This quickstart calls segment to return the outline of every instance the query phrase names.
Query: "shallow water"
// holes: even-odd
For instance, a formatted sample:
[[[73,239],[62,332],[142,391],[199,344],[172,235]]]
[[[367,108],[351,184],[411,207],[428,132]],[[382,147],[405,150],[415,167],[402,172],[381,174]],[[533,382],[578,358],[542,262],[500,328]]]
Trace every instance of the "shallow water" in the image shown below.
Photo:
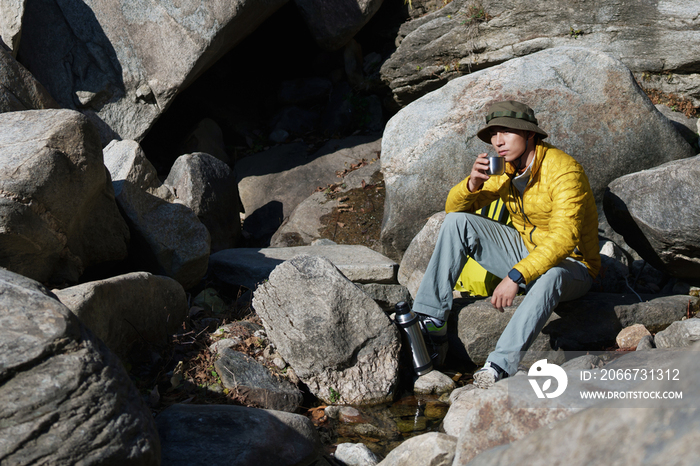
[[[363,443],[373,452],[384,457],[392,450],[411,437],[429,432],[438,431],[441,423],[448,410],[447,396],[439,397],[433,395],[419,396],[408,394],[389,404],[370,406],[348,407],[341,407],[337,419],[331,420],[332,441],[334,446],[341,443]]]

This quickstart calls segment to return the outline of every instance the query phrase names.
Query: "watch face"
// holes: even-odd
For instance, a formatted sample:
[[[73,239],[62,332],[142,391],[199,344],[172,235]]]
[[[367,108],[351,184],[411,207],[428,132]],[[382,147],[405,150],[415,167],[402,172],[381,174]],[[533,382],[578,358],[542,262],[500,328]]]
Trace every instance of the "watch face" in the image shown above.
[[[524,283],[524,278],[520,272],[516,269],[512,269],[508,274],[508,277],[513,281],[518,284],[520,284]]]

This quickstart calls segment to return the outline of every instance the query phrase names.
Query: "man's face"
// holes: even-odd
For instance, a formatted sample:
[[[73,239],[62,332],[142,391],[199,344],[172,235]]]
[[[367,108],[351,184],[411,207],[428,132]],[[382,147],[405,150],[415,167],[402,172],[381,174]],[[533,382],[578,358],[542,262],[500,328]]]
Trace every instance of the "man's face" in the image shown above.
[[[528,133],[522,130],[512,129],[500,126],[494,126],[489,128],[491,139],[491,143],[499,156],[505,157],[507,162],[512,162],[524,153],[527,145],[527,137]]]

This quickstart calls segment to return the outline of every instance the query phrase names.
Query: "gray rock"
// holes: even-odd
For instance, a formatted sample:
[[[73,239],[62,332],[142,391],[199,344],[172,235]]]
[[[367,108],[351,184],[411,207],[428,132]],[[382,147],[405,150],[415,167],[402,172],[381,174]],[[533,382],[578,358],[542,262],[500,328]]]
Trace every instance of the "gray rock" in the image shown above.
[[[654,340],[654,336],[648,335],[641,339],[637,346],[636,351],[640,351],[649,350],[655,348]]]
[[[96,130],[82,114],[68,110],[32,110],[0,114],[0,232],[0,266],[42,282],[76,282],[85,269],[109,261],[119,261],[126,257],[129,231],[114,201],[114,192],[102,160],[102,150]]]
[[[337,447],[334,455],[335,459],[342,462],[342,464],[349,466],[374,466],[378,464],[380,460],[367,446],[361,443],[340,443]]]
[[[13,56],[16,56],[18,46],[21,35],[22,26],[21,22],[24,12],[25,0],[0,0],[0,38],[4,43],[12,52]]]
[[[673,296],[654,298],[642,303],[635,295],[623,295],[603,293],[588,293],[583,297],[573,301],[561,303],[547,322],[541,333],[535,340],[530,351],[535,355],[540,351],[548,351],[560,349],[571,351],[597,350],[615,345],[615,339],[622,328],[638,323],[655,332],[682,318],[686,313],[689,299],[698,299],[686,296]],[[516,297],[513,306],[504,309],[504,314],[495,310],[488,299],[478,301],[461,309],[458,316],[458,331],[459,339],[464,346],[463,350],[475,364],[480,365],[484,363],[488,355],[495,347],[497,341],[523,297]]]
[[[227,464],[233,466],[299,466],[311,464],[321,456],[321,443],[310,419],[297,414],[230,405],[194,405],[176,404],[166,409],[155,418],[162,443],[162,464],[179,466]]]
[[[244,341],[240,338],[224,338],[213,343],[209,346],[209,351],[218,355],[223,352],[223,350],[227,348],[231,348],[240,344]]]
[[[407,288],[401,285],[372,283],[360,284],[360,288],[384,309],[389,310],[393,309],[398,302],[411,302],[411,297]]]
[[[457,441],[455,437],[441,433],[436,432],[432,432],[410,438],[389,453],[383,461],[378,464],[381,466],[422,466],[426,465],[435,466],[451,466],[454,458],[454,451]]]
[[[299,377],[309,388],[312,393],[326,402],[353,404],[376,404],[392,399],[398,379],[398,359],[400,343],[397,329],[374,301],[344,277],[332,263],[325,258],[302,255],[279,265],[270,275],[269,281],[263,284],[255,291],[253,305],[264,324],[270,340]]]
[[[591,369],[589,379],[584,381],[579,368],[566,370],[567,386],[562,394],[554,398],[537,399],[530,383],[531,377],[527,376],[508,378],[498,382],[493,388],[486,390],[479,389],[464,391],[452,404],[444,422],[446,433],[459,437],[454,464],[464,465],[481,452],[499,445],[504,445],[526,436],[541,427],[551,425],[584,410],[604,405],[604,399],[582,399],[580,391],[639,391],[644,383],[641,375],[632,379],[635,368],[638,374],[646,371],[645,379],[649,380],[649,371],[654,371],[678,368],[679,357],[684,353],[677,351],[656,351],[652,352],[632,352],[616,359],[602,368]],[[645,406],[643,400],[627,399],[625,407],[651,407],[653,403],[660,404],[661,400],[647,400]],[[610,372],[619,370],[630,374],[629,380],[611,380]],[[605,378],[602,371],[607,371]]]
[[[37,282],[0,268],[0,416],[3,420],[0,429],[1,444],[0,461],[4,464],[96,464],[160,465],[160,444],[152,416],[118,359],[64,306]]]
[[[209,118],[203,118],[185,140],[183,146],[182,153],[190,154],[197,152],[205,153],[215,157],[226,164],[231,164],[232,160],[227,153],[223,136],[223,132],[216,122]]]
[[[674,322],[667,328],[654,336],[654,341],[656,348],[678,348],[690,346],[700,339],[700,319],[695,318]]]
[[[652,169],[626,175],[611,182],[605,194],[604,206],[605,214],[613,228],[625,238],[625,242],[637,251],[639,255],[656,268],[679,278],[700,279],[700,219],[694,206],[700,199],[700,195],[694,187],[700,173],[700,155],[689,159],[667,163]]]
[[[173,191],[162,184],[158,177],[157,171],[147,158],[138,142],[130,140],[113,140],[103,149],[104,163],[110,173],[113,182],[127,181],[148,193],[170,202],[175,198]]]
[[[296,206],[290,215],[282,223],[272,236],[270,240],[270,247],[276,248],[309,245],[316,239],[320,238],[322,230],[326,227],[321,220],[323,216],[331,214],[338,205],[338,201],[329,200],[326,192],[320,191],[312,194]]]
[[[560,365],[562,368],[568,371],[584,370],[588,370],[597,368],[602,366],[603,362],[597,355],[591,354],[587,354],[570,360]]]
[[[100,126],[103,144],[114,138],[140,140],[160,115],[167,109],[177,93],[186,87],[204,71],[249,34],[270,15],[287,1],[280,0],[217,2],[204,7],[197,2],[165,3],[150,1],[127,5],[117,1],[91,0],[75,3],[58,0],[39,0],[27,2],[23,19],[23,37],[18,50],[24,64],[49,91],[62,107],[81,110]]]
[[[268,278],[273,269],[283,262],[302,254],[327,258],[351,281],[361,283],[395,283],[397,264],[379,253],[361,245],[332,245],[330,246],[305,246],[282,248],[240,248],[224,250],[211,255],[209,262],[209,270],[211,275],[229,284],[245,286],[250,289],[255,289],[257,284]]]
[[[697,153],[698,150],[698,129],[697,125],[698,121],[698,117],[687,117],[685,114],[668,107],[667,105],[659,104],[654,106],[669,120],[688,143],[695,147]]]
[[[460,440],[454,464],[476,466],[512,464],[525,464],[539,466],[563,463],[574,466],[596,464],[666,464],[669,458],[674,458],[678,464],[693,464],[700,452],[700,446],[691,441],[700,429],[697,413],[697,385],[700,381],[697,353],[684,351],[663,362],[652,361],[651,368],[665,368],[678,369],[683,376],[677,380],[651,381],[633,386],[636,391],[683,392],[683,399],[661,400],[651,400],[647,405],[637,400],[613,400],[600,403],[594,407],[579,412],[553,426],[542,427],[512,443],[485,452],[473,458],[461,455],[460,447],[468,445]],[[633,353],[620,358],[620,363],[638,355],[648,356],[655,352],[646,351]],[[625,363],[631,368],[644,368],[643,359]],[[615,389],[625,390],[621,383]]]
[[[16,61],[10,52],[0,43],[0,113],[34,109],[60,108],[57,102],[52,98],[48,92],[32,75],[26,68]],[[1,0],[0,5],[0,33],[4,39],[3,23],[7,13],[6,7],[18,7],[21,5],[6,5],[6,3],[21,3],[23,8],[23,1],[11,0]]]
[[[380,164],[375,161],[369,160],[369,164],[349,173],[342,179],[342,183],[334,195],[335,200],[329,199],[329,195],[324,191],[316,192],[298,204],[277,230],[270,240],[270,247],[298,246],[310,244],[321,236],[321,233],[325,226],[320,219],[324,216],[330,214],[340,203],[338,199],[343,198],[342,194],[350,190],[361,188],[363,181],[368,184],[375,182],[374,180],[381,176],[380,169]],[[383,204],[377,208],[383,211]]]
[[[309,155],[306,144],[295,143],[276,146],[267,151],[242,159],[236,163],[236,172],[240,196],[246,215],[244,229],[257,237],[270,237],[279,227],[284,219],[290,215],[297,205],[313,193],[317,188],[338,182],[337,172],[359,162],[363,159],[369,160],[375,157],[380,145],[380,140],[375,136],[354,136],[343,140],[331,140],[315,153]]]
[[[191,209],[210,233],[212,252],[235,247],[241,235],[240,209],[239,198],[235,175],[225,163],[211,155],[203,153],[196,153],[179,156],[173,165],[164,185],[170,187],[177,197],[178,201]]]
[[[571,154],[585,169],[597,202],[602,202],[604,192],[609,183],[622,175],[693,155],[693,149],[678,133],[670,122],[657,111],[622,63],[600,52],[569,47],[543,51],[456,79],[401,110],[387,124],[382,141],[382,166],[386,187],[386,199],[382,238],[385,254],[395,259],[401,256],[430,215],[443,210],[449,189],[468,175],[475,157],[489,147],[476,137],[476,131],[482,126],[488,105],[495,100],[515,99],[526,102],[534,109],[541,126],[550,136],[547,141]],[[582,66],[588,71],[581,75]]]
[[[336,50],[342,47],[368,22],[381,6],[383,0],[294,0],[308,27],[319,46],[327,50]]]
[[[142,190],[128,181],[123,180],[114,183],[116,199],[128,222],[138,247],[130,255],[140,266],[157,274],[171,277],[178,281],[186,290],[199,283],[206,272],[210,253],[210,239],[208,231],[190,208],[178,203],[169,203]]]
[[[337,245],[337,243],[329,239],[323,238],[318,238],[320,239],[313,240],[311,243],[312,246],[333,246]]]
[[[243,400],[246,406],[252,406],[279,411],[294,412],[301,404],[303,397],[301,392],[293,385],[285,380],[275,378],[267,368],[243,353],[235,351],[230,348],[224,348],[219,352],[219,356],[214,365],[225,387],[230,389]]]
[[[417,378],[414,383],[413,390],[414,394],[424,395],[433,394],[439,395],[453,391],[456,387],[455,382],[449,377],[443,373],[437,370],[433,370],[430,372]]]
[[[99,338],[113,351],[122,358],[126,358],[132,348],[145,343],[150,344],[157,348],[166,346],[170,341],[170,337],[180,328],[186,317],[189,309],[186,295],[181,285],[172,278],[152,275],[145,272],[135,272],[103,280],[94,281],[63,289],[53,291],[59,300],[67,307]]]
[[[550,1],[533,10],[529,2],[522,0],[499,0],[477,3],[465,0],[455,0],[440,10],[402,25],[398,34],[397,49],[382,67],[382,78],[391,88],[397,101],[404,105],[462,75],[496,65],[512,59],[555,47],[569,46],[602,51],[620,60],[635,73],[641,85],[675,93],[683,92],[698,99],[700,78],[695,68],[694,37],[698,30],[697,17],[698,5],[683,3],[668,3],[661,10],[654,4],[645,4],[632,7],[628,4],[597,1],[582,8],[573,7],[567,0]]]
[[[435,247],[440,229],[446,215],[444,211],[432,215],[418,233],[411,241],[402,258],[397,276],[399,283],[408,289],[412,297],[415,297]]]

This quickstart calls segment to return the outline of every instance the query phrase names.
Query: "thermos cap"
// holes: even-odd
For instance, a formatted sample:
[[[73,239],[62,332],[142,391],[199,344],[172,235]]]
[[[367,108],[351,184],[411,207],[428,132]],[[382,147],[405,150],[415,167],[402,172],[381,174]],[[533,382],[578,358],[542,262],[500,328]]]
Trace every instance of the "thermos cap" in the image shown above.
[[[410,307],[406,302],[402,301],[398,303],[397,303],[395,307],[396,314],[399,315],[409,314],[411,311]]]

